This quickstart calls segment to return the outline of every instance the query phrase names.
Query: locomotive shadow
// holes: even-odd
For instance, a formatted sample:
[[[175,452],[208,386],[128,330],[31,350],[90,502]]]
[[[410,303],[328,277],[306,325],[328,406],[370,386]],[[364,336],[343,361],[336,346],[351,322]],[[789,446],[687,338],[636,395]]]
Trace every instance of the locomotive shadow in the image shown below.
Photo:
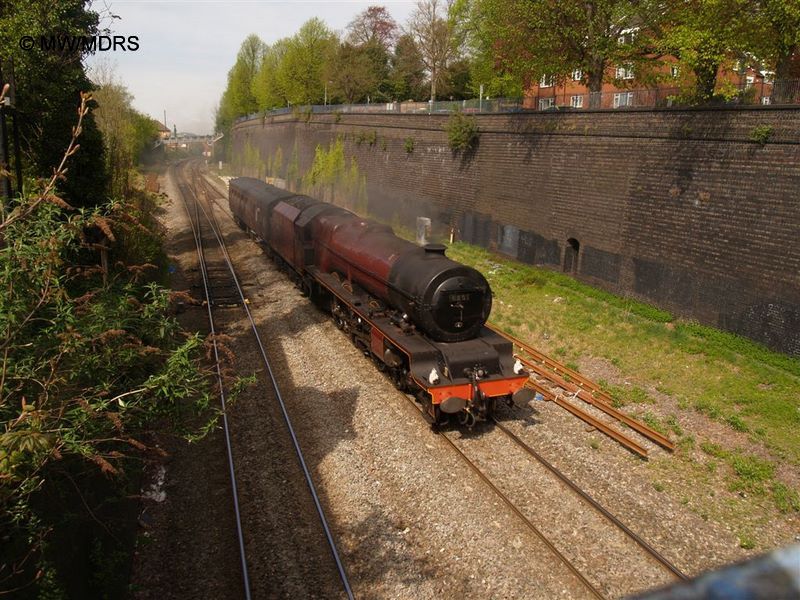
[[[363,389],[358,384],[329,391],[306,385],[297,385],[293,380],[291,362],[282,342],[302,334],[313,325],[330,321],[330,316],[296,291],[291,296],[298,304],[279,317],[256,317],[257,324],[264,337],[271,363],[303,451],[306,464],[311,475],[351,583],[355,587],[373,588],[375,582],[389,581],[411,586],[419,582],[419,577],[434,579],[439,571],[436,562],[410,553],[402,532],[406,526],[395,516],[383,513],[378,507],[363,506],[363,512],[358,518],[345,521],[336,519],[330,508],[341,502],[342,493],[330,471],[321,468],[340,445],[358,438],[353,417]],[[270,586],[269,597],[297,597],[298,588],[307,591],[300,596],[338,597],[340,588],[332,561],[312,562],[311,557],[319,555],[310,543],[325,544],[325,539],[319,521],[314,517],[303,517],[290,525],[301,539],[304,532],[312,531],[307,544],[292,544],[281,561],[295,564],[287,572],[297,571],[297,562],[305,563],[301,570],[304,581],[291,581],[278,584],[274,581],[261,583]],[[310,493],[301,485],[294,485],[279,494],[278,502],[302,507],[301,515],[313,515]],[[264,550],[256,550],[260,561],[269,562],[274,572],[276,558],[265,542]],[[287,528],[287,521],[276,518],[269,526],[278,534]],[[268,443],[261,441],[256,453],[262,461],[271,451]],[[325,589],[310,588],[323,572],[329,584]],[[374,368],[366,357],[348,369]],[[276,469],[274,479],[283,478],[282,471],[286,465],[267,465]],[[286,283],[285,275],[279,273],[266,275],[272,280]],[[341,337],[341,345],[351,348],[351,343],[343,333],[330,333]],[[284,425],[276,415],[271,420],[276,428]],[[259,382],[265,382],[262,373]]]

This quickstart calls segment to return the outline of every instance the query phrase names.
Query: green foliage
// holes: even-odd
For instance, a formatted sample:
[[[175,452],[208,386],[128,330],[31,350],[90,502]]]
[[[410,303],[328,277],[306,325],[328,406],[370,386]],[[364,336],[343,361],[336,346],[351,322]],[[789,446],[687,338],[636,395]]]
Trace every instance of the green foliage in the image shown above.
[[[33,559],[22,566],[17,579],[3,579],[0,590],[25,583],[37,562],[47,574],[49,552],[64,551],[55,547],[48,550],[46,542],[49,531],[62,527],[84,507],[66,505],[53,512],[41,499],[60,495],[61,485],[71,491],[93,476],[122,477],[128,462],[146,447],[140,437],[157,421],[180,430],[185,427],[184,416],[202,414],[208,405],[207,375],[198,367],[202,343],[198,337],[183,338],[177,322],[169,316],[171,294],[151,281],[155,264],[123,262],[131,258],[156,259],[151,250],[158,247],[158,237],[144,228],[142,212],[152,207],[152,203],[122,200],[92,209],[73,210],[58,196],[55,184],[65,176],[60,167],[49,181],[12,202],[0,220],[3,242],[0,258],[0,515],[0,535],[5,540],[0,553],[4,564],[20,566],[22,558],[30,552]],[[58,586],[48,574],[42,580],[42,591],[57,596]],[[104,267],[96,244],[99,239],[108,250],[108,267]],[[151,242],[130,243],[141,237],[151,237]],[[81,121],[87,108],[85,98],[80,111]],[[66,156],[76,151],[74,138]]]
[[[257,112],[263,99],[255,91],[254,84],[258,75],[262,60],[267,48],[263,42],[256,35],[252,34],[244,40],[241,46],[235,63],[228,73],[227,85],[216,111],[215,120],[215,130],[226,134],[221,140],[226,156],[230,147],[230,128],[238,117]]]
[[[740,548],[748,550],[756,548],[756,540],[751,534],[747,533],[742,533],[740,536]]]
[[[776,506],[781,513],[800,512],[800,496],[796,491],[791,489],[781,482],[775,482],[772,487],[773,500]]]
[[[4,69],[8,68],[8,60],[13,58],[16,84],[16,114],[20,132],[23,174],[25,178],[51,177],[53,166],[58,164],[70,139],[81,92],[93,90],[82,63],[84,52],[79,48],[73,51],[54,52],[36,47],[26,51],[20,49],[19,42],[22,36],[47,37],[54,35],[67,36],[93,36],[99,34],[99,17],[86,0],[66,0],[54,3],[43,0],[7,0],[0,7],[0,44]],[[83,151],[70,158],[70,179],[61,183],[60,196],[74,206],[93,206],[104,202],[108,192],[103,153],[103,141],[93,118],[90,113],[84,120],[81,142]]]
[[[325,64],[336,47],[336,38],[332,31],[319,18],[312,18],[304,23],[296,35],[288,39],[285,51],[278,67],[277,76],[289,102],[294,105],[322,104],[324,97],[324,74]]]
[[[360,130],[355,136],[355,140],[356,144],[360,146],[363,143],[368,143],[371,147],[376,143],[377,139],[377,132],[374,130]]]
[[[151,146],[158,137],[158,124],[149,117],[138,112],[131,105],[133,98],[126,88],[109,76],[105,81],[98,81],[99,87],[92,95],[99,107],[93,111],[103,138],[107,172],[110,179],[110,190],[112,197],[120,198],[129,196],[133,190],[132,179],[135,175],[133,170],[143,152]]]
[[[351,157],[349,164],[344,153],[344,141],[340,137],[326,148],[317,146],[313,163],[302,179],[302,190],[313,197],[333,202],[359,212],[365,212],[366,206],[366,183],[364,175],[360,173],[356,160]]]
[[[252,91],[260,111],[266,111],[287,106],[289,100],[285,84],[279,72],[289,44],[288,38],[284,38],[265,48],[258,70],[252,82]]]
[[[733,414],[728,417],[725,420],[728,425],[735,430],[741,432],[745,432],[749,430],[746,424],[739,415]]]
[[[750,134],[750,140],[759,144],[763,146],[767,143],[772,136],[774,132],[773,126],[763,124],[757,126],[753,128]]]
[[[456,112],[451,115],[445,127],[448,138],[449,147],[456,152],[466,152],[474,148],[478,141],[479,136],[479,132],[476,120],[473,116],[466,116],[460,112]]]

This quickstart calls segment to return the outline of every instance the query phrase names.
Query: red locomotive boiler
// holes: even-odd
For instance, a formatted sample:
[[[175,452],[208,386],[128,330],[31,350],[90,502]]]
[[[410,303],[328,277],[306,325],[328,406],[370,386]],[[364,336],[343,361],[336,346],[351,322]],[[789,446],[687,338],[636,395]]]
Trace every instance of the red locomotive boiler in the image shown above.
[[[267,247],[274,259],[290,273],[308,296],[330,311],[339,327],[392,378],[398,388],[416,394],[432,423],[440,421],[445,414],[457,414],[462,423],[469,425],[492,414],[498,399],[511,401],[513,395],[522,389],[528,377],[520,362],[514,359],[511,343],[484,326],[491,310],[492,296],[488,282],[478,271],[445,257],[445,247],[434,243],[421,248],[394,235],[390,227],[365,219],[339,207],[280,189],[253,178],[236,178],[229,185],[229,206],[239,225],[253,233]]]

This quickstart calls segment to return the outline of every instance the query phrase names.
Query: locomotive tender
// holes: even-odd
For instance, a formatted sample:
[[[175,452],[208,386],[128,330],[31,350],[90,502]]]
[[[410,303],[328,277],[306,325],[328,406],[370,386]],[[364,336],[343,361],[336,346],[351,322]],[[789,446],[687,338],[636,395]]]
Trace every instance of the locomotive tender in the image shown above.
[[[448,414],[457,414],[461,423],[471,425],[493,413],[498,398],[509,402],[529,379],[520,362],[514,359],[512,344],[484,326],[493,303],[489,284],[479,271],[446,258],[444,246],[432,243],[422,248],[395,236],[391,227],[361,218],[342,208],[266,184],[258,179],[242,177],[229,181],[229,205],[238,225],[254,234],[266,246],[274,260],[284,267],[306,294],[331,312],[338,326],[391,377],[398,388],[418,396],[430,421],[436,424]]]

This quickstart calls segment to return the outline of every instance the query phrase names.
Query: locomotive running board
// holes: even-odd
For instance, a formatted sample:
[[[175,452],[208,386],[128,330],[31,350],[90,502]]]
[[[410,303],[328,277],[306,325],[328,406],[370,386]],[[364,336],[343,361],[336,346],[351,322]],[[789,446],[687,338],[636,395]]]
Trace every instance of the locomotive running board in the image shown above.
[[[431,386],[427,381],[427,377],[433,368],[440,370],[442,364],[449,364],[454,359],[448,351],[457,346],[462,351],[469,347],[475,355],[479,346],[485,353],[490,348],[500,356],[500,346],[508,344],[508,354],[511,355],[511,344],[496,333],[484,327],[477,338],[465,342],[443,343],[439,344],[429,341],[416,331],[406,332],[387,317],[376,315],[362,297],[344,288],[341,281],[331,274],[321,272],[317,267],[311,267],[307,271],[316,281],[371,326],[372,353],[381,358],[384,339],[407,356],[412,377],[420,387],[429,391],[435,399],[443,400],[436,391],[439,387],[441,391],[470,386],[470,380],[465,377],[453,377],[448,374],[449,383],[444,383],[440,386]],[[512,385],[517,390],[527,379],[527,375],[521,377],[516,375],[503,376],[498,374],[497,378],[482,381],[479,386],[493,396],[509,393],[514,390],[505,388]]]

